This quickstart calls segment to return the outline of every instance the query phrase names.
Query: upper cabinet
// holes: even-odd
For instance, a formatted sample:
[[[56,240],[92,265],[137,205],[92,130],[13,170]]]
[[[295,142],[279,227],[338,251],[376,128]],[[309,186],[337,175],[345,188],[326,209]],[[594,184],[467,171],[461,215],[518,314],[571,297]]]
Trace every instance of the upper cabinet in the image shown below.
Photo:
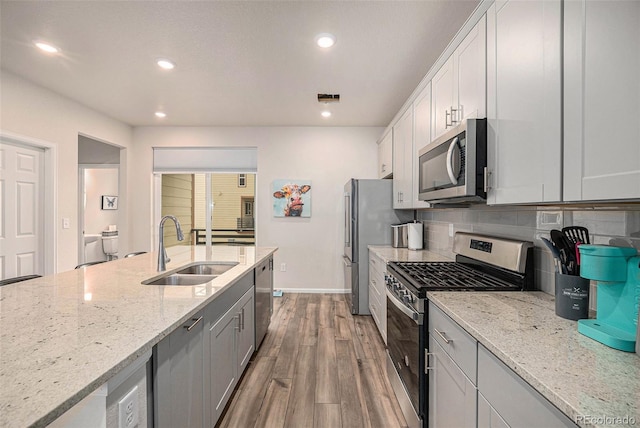
[[[393,139],[392,132],[388,132],[378,144],[378,178],[386,178],[392,175],[393,171],[392,167],[393,157]]]
[[[410,155],[413,143],[413,109],[411,105],[396,123],[393,127],[393,209],[407,209],[411,208],[411,189],[412,171]]]
[[[486,17],[483,16],[432,79],[432,118],[431,122],[432,128],[431,140],[437,138],[451,127],[456,125],[466,118],[486,118]]]
[[[492,4],[487,13],[487,80],[488,158],[489,186],[487,200],[488,204],[504,204],[556,202],[561,200],[562,167],[561,116],[561,78],[562,2],[558,0],[546,0],[524,1],[511,0]]]
[[[409,161],[412,165],[411,186],[412,208],[426,208],[430,206],[429,203],[418,200],[419,170],[419,163],[418,152],[430,142],[431,128],[431,83],[428,83],[415,100],[413,104],[414,117],[413,140],[413,144]]]
[[[583,1],[565,1],[564,22],[564,169],[564,201],[593,201],[640,198],[640,49],[640,1],[615,1],[603,2]]]
[[[394,209],[412,209],[429,207],[428,203],[418,200],[418,158],[417,154],[418,149],[429,143],[430,127],[430,112],[431,86],[429,83],[415,101],[405,112],[393,127],[393,177]]]

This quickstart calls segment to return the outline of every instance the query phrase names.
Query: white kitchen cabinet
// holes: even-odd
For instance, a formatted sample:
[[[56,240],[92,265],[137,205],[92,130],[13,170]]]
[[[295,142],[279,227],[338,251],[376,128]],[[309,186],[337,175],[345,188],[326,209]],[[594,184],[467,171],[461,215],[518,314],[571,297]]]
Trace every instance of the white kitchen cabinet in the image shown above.
[[[413,144],[413,109],[411,105],[393,127],[393,209],[407,209],[411,208],[412,174],[412,168],[411,155]]]
[[[453,56],[450,56],[448,60],[441,67],[431,80],[432,90],[432,141],[445,132],[453,125],[451,114],[452,107],[457,104],[454,99],[454,89],[455,81],[454,77]]]
[[[378,144],[378,178],[387,178],[393,174],[393,135],[392,131],[389,131]]]
[[[465,428],[476,428],[477,391],[475,385],[463,372],[437,342],[433,335],[429,334],[429,412],[429,428],[446,428],[450,427]]]
[[[204,424],[204,413],[205,409],[203,398],[204,379],[203,372],[203,339],[204,315],[203,311],[199,311],[190,319],[157,344],[154,354],[154,426],[171,428],[178,426],[189,428],[202,428]]]
[[[640,1],[583,1],[574,0],[564,2],[564,201],[640,199],[640,51],[637,47],[640,43]]]
[[[374,252],[369,251],[369,308],[372,316],[385,344],[387,343],[386,324],[386,292],[385,277],[387,272],[385,261],[379,257]]]
[[[428,208],[431,204],[418,200],[419,186],[419,162],[418,153],[422,148],[430,143],[431,127],[431,82],[429,82],[416,98],[413,104],[414,114],[413,144],[410,159],[412,170],[411,181],[412,191],[411,189],[412,205],[413,208]]]
[[[483,16],[456,49],[446,62],[432,78],[432,129],[431,140],[435,139],[447,131],[449,127],[455,126],[465,119],[470,118],[486,118],[486,17]]]
[[[477,395],[476,383],[477,371],[477,341],[472,337],[447,315],[430,302],[428,309],[428,322],[429,330],[428,349],[429,411],[429,427],[435,428],[442,427],[476,427]]]
[[[488,159],[489,185],[487,200],[489,204],[544,203],[561,201],[562,142],[561,137],[561,78],[562,2],[558,0],[538,0],[526,1],[509,0],[494,3],[487,12],[487,79]]]
[[[531,427],[531,421],[535,421],[536,426],[551,428],[556,427],[574,427],[578,426],[520,377],[483,346],[478,344],[478,379],[477,383],[479,395],[483,395],[478,410],[479,418],[478,427],[495,426],[523,427]],[[489,412],[490,423],[487,422],[487,412]],[[490,409],[485,408],[488,404]]]
[[[430,206],[427,202],[418,200],[418,145],[423,145],[426,137],[425,132],[430,132],[430,107],[429,103],[431,92],[431,87],[429,83],[424,89],[414,103],[410,106],[393,127],[393,199],[395,209],[407,209],[426,208]]]

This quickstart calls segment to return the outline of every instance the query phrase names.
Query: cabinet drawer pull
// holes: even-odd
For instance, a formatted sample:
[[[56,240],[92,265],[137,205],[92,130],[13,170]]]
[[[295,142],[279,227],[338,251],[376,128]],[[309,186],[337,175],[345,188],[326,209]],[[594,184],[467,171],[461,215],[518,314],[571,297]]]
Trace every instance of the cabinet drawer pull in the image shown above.
[[[198,317],[200,318],[193,318],[192,321],[195,321],[189,326],[182,326],[188,330],[186,331],[191,331],[203,318],[203,316]]]
[[[453,340],[446,338],[443,332],[441,332],[434,328],[434,330],[436,333],[436,334],[440,336],[443,341],[447,344],[451,344],[449,343]]]

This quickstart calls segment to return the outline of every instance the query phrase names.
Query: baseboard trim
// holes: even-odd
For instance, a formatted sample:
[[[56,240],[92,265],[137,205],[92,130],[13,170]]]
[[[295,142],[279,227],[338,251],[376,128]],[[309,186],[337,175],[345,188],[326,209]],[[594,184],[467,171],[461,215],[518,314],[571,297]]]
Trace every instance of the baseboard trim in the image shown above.
[[[298,293],[321,294],[346,294],[350,292],[350,290],[340,289],[322,289],[316,288],[312,289],[302,288],[277,288],[277,290],[281,290],[285,293]]]

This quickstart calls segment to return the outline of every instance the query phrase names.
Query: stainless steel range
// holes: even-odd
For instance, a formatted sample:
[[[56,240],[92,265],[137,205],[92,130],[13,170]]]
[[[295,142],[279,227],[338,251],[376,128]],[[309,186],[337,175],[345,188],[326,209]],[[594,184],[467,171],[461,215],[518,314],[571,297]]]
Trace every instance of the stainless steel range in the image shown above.
[[[533,289],[533,243],[488,236],[459,232],[455,234],[453,249],[457,259],[450,262],[392,262],[388,264],[387,287],[387,341],[388,353],[387,372],[409,427],[426,427],[428,419],[428,377],[426,373],[427,333],[427,291],[516,291]]]

